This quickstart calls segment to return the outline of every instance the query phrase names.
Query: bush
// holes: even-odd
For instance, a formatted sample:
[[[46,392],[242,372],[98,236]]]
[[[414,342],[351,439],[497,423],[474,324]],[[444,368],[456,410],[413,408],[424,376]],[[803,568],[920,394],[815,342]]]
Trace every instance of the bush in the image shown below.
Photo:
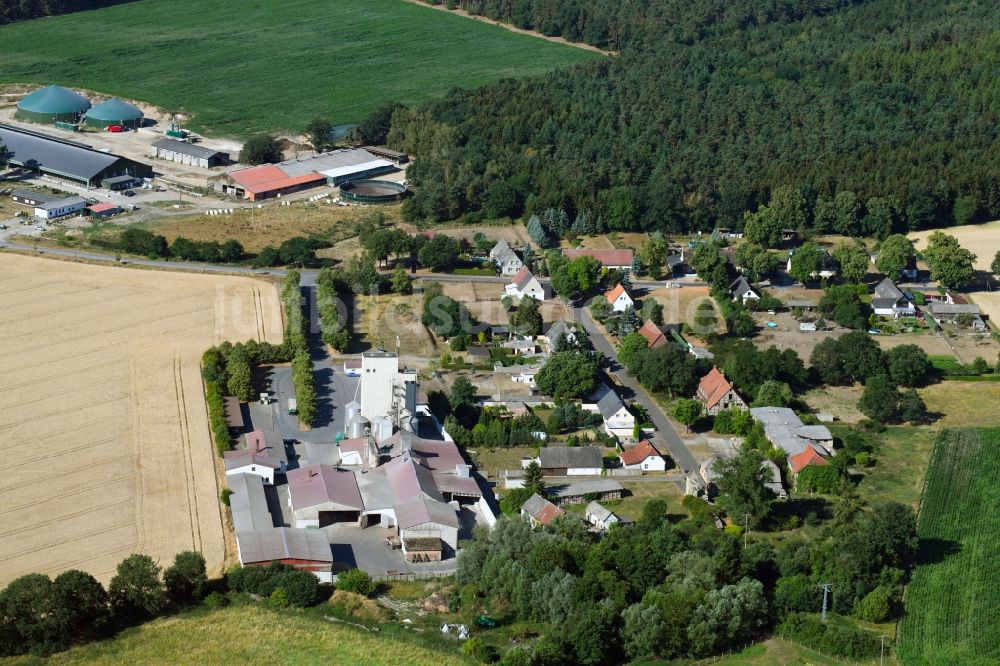
[[[485,643],[481,638],[476,637],[468,640],[463,646],[462,650],[464,655],[470,656],[483,663],[493,663],[497,661],[498,657],[496,649],[492,646]]]
[[[370,596],[376,590],[376,584],[369,574],[359,569],[351,569],[338,575],[336,585],[338,590],[356,593],[366,597]]]
[[[207,608],[211,610],[224,607],[229,603],[227,598],[222,594],[216,591],[214,591],[205,597],[202,603]]]
[[[271,598],[279,587],[282,591],[281,597],[287,605],[302,607],[314,605],[318,600],[318,579],[310,572],[298,570],[280,563],[272,562],[269,566],[263,567],[252,566],[233,569],[226,574],[226,581],[231,591],[258,595],[260,597]]]
[[[811,465],[802,470],[798,475],[796,481],[796,488],[800,491],[811,491],[828,494],[839,492],[842,487],[842,480],[836,468],[832,465]]]
[[[886,621],[891,615],[893,603],[893,594],[891,588],[885,585],[880,585],[874,589],[859,602],[856,611],[857,616],[861,619],[866,621],[878,623]]]

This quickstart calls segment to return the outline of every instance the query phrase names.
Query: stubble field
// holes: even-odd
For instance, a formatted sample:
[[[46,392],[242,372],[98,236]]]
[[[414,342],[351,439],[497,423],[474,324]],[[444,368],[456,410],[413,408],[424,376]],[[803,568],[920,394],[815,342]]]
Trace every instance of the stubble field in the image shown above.
[[[84,569],[107,583],[119,561],[132,552],[147,553],[164,566],[182,549],[203,551],[212,573],[219,573],[225,556],[214,459],[199,368],[200,354],[209,346],[225,339],[281,341],[281,313],[275,289],[267,283],[246,278],[192,275],[86,265],[8,254],[0,256],[0,426],[0,439],[6,452],[0,484],[0,517],[6,529],[0,548],[0,585],[28,571],[53,574],[69,568]]]

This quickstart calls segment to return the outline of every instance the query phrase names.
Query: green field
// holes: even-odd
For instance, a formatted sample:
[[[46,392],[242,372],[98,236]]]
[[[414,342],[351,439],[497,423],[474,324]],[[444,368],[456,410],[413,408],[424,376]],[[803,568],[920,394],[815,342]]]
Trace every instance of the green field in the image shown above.
[[[995,565],[1000,559],[1000,483],[1000,428],[946,430],[938,437],[927,473],[918,524],[918,534],[921,540],[919,562],[905,597],[906,613],[901,625],[900,661],[905,664],[945,664],[982,665],[1000,663],[1000,596],[997,592]]]
[[[535,74],[601,56],[400,0],[337,0],[333,2],[294,0],[235,3],[223,0],[145,0],[108,8],[0,26],[0,83],[57,83],[148,102],[170,111],[193,114],[192,128],[219,135],[245,136],[257,131],[301,131],[311,118],[322,115],[336,124],[357,122],[384,100],[412,103],[438,96],[455,87],[470,87],[502,78]]]
[[[454,652],[438,651],[419,643],[439,639],[436,635],[428,637],[410,632],[407,639],[363,630],[325,621],[310,613],[288,610],[278,612],[257,606],[247,605],[160,619],[122,633],[113,639],[76,648],[44,660],[25,656],[0,662],[22,666],[38,664],[69,665],[141,664],[145,666],[175,664],[325,664],[359,666],[381,666],[385,664],[455,666],[475,663],[461,656],[458,645],[448,645]]]

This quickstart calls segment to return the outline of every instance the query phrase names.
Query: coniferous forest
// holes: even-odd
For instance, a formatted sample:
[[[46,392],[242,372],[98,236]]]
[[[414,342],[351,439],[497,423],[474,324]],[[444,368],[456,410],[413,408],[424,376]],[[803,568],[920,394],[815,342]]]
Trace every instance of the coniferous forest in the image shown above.
[[[743,214],[767,203],[773,190],[784,185],[799,190],[807,205],[806,225],[813,225],[815,207],[829,205],[839,192],[865,206],[890,207],[898,231],[993,219],[1000,216],[1000,161],[997,136],[1000,105],[1000,16],[992,2],[961,2],[805,0],[653,0],[646,2],[579,0],[575,2],[473,0],[459,3],[463,8],[518,25],[616,50],[617,54],[537,78],[510,80],[472,90],[455,90],[446,98],[395,112],[387,141],[419,157],[408,173],[417,190],[404,209],[410,220],[519,216],[553,208],[603,217],[608,228],[677,231],[742,226]]]

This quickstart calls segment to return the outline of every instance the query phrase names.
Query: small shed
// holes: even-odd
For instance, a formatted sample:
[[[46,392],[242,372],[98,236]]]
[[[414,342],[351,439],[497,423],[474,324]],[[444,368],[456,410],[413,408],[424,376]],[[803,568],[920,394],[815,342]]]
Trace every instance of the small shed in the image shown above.
[[[596,501],[591,501],[587,506],[585,512],[585,517],[588,522],[602,532],[606,532],[613,525],[620,524],[622,521],[616,514],[600,504]]]

